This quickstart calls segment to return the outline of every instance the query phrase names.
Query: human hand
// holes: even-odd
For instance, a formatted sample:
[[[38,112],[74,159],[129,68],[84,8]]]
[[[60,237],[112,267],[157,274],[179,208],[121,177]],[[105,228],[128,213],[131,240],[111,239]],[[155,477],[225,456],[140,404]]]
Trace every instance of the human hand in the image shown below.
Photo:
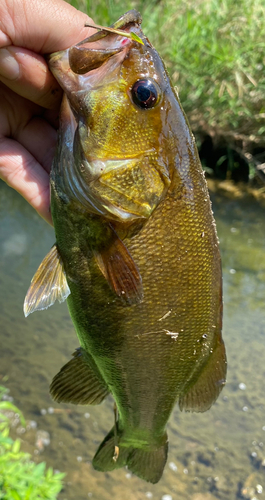
[[[84,27],[85,22],[93,22],[86,15],[80,12],[62,0],[5,0],[1,0],[0,5],[0,178],[20,193],[37,211],[45,220],[52,224],[50,211],[49,174],[55,150],[57,137],[58,115],[62,93],[61,89],[49,70],[43,55],[65,49],[87,37],[93,30]]]

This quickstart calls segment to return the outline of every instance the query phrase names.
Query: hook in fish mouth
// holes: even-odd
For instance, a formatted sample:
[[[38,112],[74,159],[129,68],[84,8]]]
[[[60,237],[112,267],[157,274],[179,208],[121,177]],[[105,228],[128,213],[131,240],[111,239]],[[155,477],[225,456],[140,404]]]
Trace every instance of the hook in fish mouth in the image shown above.
[[[78,43],[77,46],[82,45],[89,42],[93,42],[105,37],[109,33],[117,34],[121,36],[125,37],[144,45],[144,43],[141,39],[136,33],[124,31],[122,28],[126,28],[130,25],[141,25],[142,19],[140,13],[135,10],[130,10],[122,16],[114,23],[109,27],[104,27],[99,25],[86,23],[85,27],[93,28],[98,30],[98,32],[90,36],[84,40]]]
[[[97,37],[97,39],[101,38],[105,36],[109,33],[112,33],[120,35],[124,37],[129,38],[143,45],[144,45],[144,43],[138,35],[137,35],[133,32],[127,32],[122,30],[116,29],[109,27],[110,28],[103,27],[99,25],[94,25],[86,23],[85,26],[99,30],[99,32],[94,35],[91,36],[83,41],[78,43],[77,46],[88,42],[95,41],[95,35],[103,34],[101,35],[103,36]]]

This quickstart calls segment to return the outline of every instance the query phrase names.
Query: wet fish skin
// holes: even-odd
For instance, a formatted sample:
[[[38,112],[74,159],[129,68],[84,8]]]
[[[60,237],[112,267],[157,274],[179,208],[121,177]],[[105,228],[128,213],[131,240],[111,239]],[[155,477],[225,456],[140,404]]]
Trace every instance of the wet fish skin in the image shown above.
[[[118,420],[99,448],[93,460],[94,467],[105,472],[127,465],[130,470],[141,478],[154,483],[160,479],[167,457],[167,444],[166,424],[176,402],[185,411],[206,411],[217,398],[225,382],[226,370],[225,349],[221,335],[222,319],[222,288],[221,265],[216,230],[205,180],[192,134],[162,61],[140,29],[140,17],[130,12],[130,21],[126,24],[127,14],[118,26],[133,31],[142,38],[144,45],[111,34],[94,42],[115,52],[98,67],[87,74],[77,75],[69,68],[68,51],[50,56],[50,67],[66,93],[62,107],[59,145],[51,176],[52,211],[58,255],[62,264],[56,272],[65,274],[70,291],[67,302],[81,347],[55,377],[51,385],[51,394],[58,401],[85,404],[99,404],[110,391],[118,407]],[[140,109],[131,101],[130,90],[136,81],[143,78],[152,79],[159,86],[159,103],[150,109]],[[31,306],[26,300],[26,308],[37,309],[34,293]],[[118,162],[127,161],[125,169],[121,166]],[[90,65],[84,60],[82,68]],[[54,262],[54,248],[50,262]]]

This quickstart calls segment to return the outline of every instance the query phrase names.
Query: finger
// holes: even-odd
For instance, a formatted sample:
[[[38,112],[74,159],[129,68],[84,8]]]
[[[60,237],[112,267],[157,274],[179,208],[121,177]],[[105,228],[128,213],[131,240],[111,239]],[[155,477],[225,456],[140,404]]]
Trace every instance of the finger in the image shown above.
[[[93,22],[89,17],[62,0],[37,0],[33,2],[20,0],[0,0],[0,81],[19,94],[44,107],[51,109],[58,104],[61,98],[61,91],[56,81],[49,71],[45,60],[36,52],[49,53],[65,49],[83,39],[93,32],[93,29],[84,27],[85,21]],[[11,48],[10,45],[17,46]]]
[[[1,0],[0,5],[0,47],[5,47],[9,45],[13,45],[26,48],[37,53],[50,53],[56,51],[63,50],[83,39],[93,32],[93,29],[84,27],[86,21],[93,24],[93,21],[85,14],[77,10],[72,6],[62,0],[37,0],[33,1],[13,0]]]
[[[39,105],[46,108],[52,109],[59,105],[62,95],[62,91],[59,85],[49,70],[46,62],[43,57],[26,49],[11,46],[9,47],[0,49],[0,80],[8,87],[21,96],[26,98]]]
[[[45,110],[36,104],[20,96],[8,88],[7,86],[0,82],[0,137],[11,137],[19,141],[18,135],[23,128],[35,117],[40,117],[48,123],[54,130],[58,130],[59,126],[59,118],[60,102],[52,109]],[[45,143],[46,138],[50,138],[45,131],[43,134],[43,143]]]
[[[27,150],[46,171],[48,173],[50,173],[53,159],[55,154],[57,139],[57,131],[41,117],[33,117],[27,125],[17,133],[16,138],[19,143]]]
[[[21,145],[12,139],[6,139],[2,138],[0,141],[0,177],[10,186],[20,193],[45,220],[52,225],[52,221],[50,211],[49,175],[29,152]]]

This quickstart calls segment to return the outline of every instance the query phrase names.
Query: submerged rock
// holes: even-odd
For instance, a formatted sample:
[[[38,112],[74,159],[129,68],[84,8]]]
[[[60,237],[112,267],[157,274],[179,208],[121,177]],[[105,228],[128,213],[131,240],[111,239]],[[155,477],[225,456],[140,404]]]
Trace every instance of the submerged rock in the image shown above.
[[[43,430],[38,430],[36,434],[36,440],[35,444],[36,448],[40,451],[43,451],[45,446],[48,446],[50,443],[50,436],[48,432]]]

